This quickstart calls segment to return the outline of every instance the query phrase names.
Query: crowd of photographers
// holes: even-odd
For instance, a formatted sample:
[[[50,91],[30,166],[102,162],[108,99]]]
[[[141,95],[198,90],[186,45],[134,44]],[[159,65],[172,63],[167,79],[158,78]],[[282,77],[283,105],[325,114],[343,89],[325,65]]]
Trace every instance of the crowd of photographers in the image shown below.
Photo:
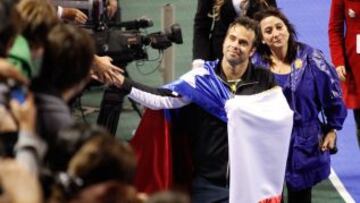
[[[189,202],[185,196],[168,193],[157,195],[147,200],[144,195],[138,194],[132,184],[136,163],[134,152],[126,142],[119,140],[100,127],[81,124],[76,124],[71,115],[68,104],[76,95],[80,93],[90,79],[96,79],[115,86],[120,78],[121,69],[111,64],[111,58],[96,56],[93,40],[86,31],[73,25],[64,23],[59,17],[79,23],[83,23],[86,19],[81,12],[76,9],[66,8],[55,8],[48,0],[0,0],[0,157],[0,202],[35,203],[50,202],[158,202],[156,199],[166,202]],[[109,16],[114,15],[114,6],[118,5],[111,0],[108,6]]]

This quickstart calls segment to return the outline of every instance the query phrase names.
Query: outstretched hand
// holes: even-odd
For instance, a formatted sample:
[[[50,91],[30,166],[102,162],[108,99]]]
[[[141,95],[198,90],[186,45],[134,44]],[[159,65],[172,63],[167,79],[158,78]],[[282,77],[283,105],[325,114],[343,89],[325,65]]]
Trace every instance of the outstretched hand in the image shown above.
[[[122,69],[112,64],[112,60],[110,57],[106,56],[95,56],[94,61],[94,65],[93,65],[91,74],[92,78],[104,83],[108,85],[114,85],[120,87],[121,87],[124,81],[124,77],[122,73],[124,72]]]

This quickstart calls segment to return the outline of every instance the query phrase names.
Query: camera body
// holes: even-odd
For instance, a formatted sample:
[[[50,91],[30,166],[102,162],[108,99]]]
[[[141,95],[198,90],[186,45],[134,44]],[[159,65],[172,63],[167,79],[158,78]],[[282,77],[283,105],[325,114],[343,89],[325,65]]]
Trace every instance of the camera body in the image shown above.
[[[181,30],[179,24],[174,24],[164,32],[156,32],[148,34],[144,34],[140,29],[147,28],[153,26],[152,20],[146,17],[144,17],[130,21],[116,22],[110,20],[106,13],[106,6],[103,5],[102,0],[93,0],[92,13],[92,20],[85,27],[90,30],[95,40],[97,54],[110,56],[116,64],[126,64],[135,60],[144,60],[148,59],[148,55],[146,51],[146,46],[150,46],[154,49],[160,50],[164,50],[172,45],[172,43],[182,44],[183,42]]]
[[[182,38],[181,29],[178,24],[173,24],[167,32],[157,32],[145,35],[138,29],[124,30],[113,28],[100,32],[95,32],[93,33],[95,40],[97,53],[100,55],[107,55],[114,59],[114,62],[120,64],[125,64],[135,60],[144,60],[148,59],[148,55],[146,51],[146,46],[150,46],[154,49],[160,50],[164,50],[171,46],[173,42],[179,44],[183,43]]]

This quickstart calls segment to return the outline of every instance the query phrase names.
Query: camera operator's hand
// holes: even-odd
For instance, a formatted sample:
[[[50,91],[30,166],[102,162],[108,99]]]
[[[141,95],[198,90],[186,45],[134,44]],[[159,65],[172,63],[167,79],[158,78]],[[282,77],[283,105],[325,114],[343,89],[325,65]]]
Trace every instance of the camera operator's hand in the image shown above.
[[[110,19],[113,17],[114,17],[115,13],[117,12],[118,6],[118,1],[116,0],[108,0],[107,9],[107,14]]]
[[[23,202],[32,203],[39,203],[43,202],[42,197],[42,191],[39,182],[35,176],[30,174],[23,166],[12,159],[1,159],[0,162],[1,167],[0,168],[0,183],[3,193],[0,195],[2,199],[10,200],[10,202],[15,203],[25,203]]]
[[[61,17],[63,19],[68,20],[72,22],[74,22],[78,24],[85,24],[88,19],[88,17],[83,12],[78,9],[74,8],[63,8],[63,13]]]
[[[123,71],[122,69],[112,64],[112,60],[110,57],[106,56],[99,56],[95,55],[94,62],[91,73],[92,78],[104,83],[108,85],[115,85],[117,86],[122,85],[124,78],[123,74],[122,76]]]
[[[21,104],[16,100],[15,99],[11,99],[10,104],[10,109],[14,118],[18,123],[19,127],[19,130],[30,132],[34,132],[35,131],[36,121],[36,109],[34,103],[33,94],[29,93],[26,98],[25,103]]]

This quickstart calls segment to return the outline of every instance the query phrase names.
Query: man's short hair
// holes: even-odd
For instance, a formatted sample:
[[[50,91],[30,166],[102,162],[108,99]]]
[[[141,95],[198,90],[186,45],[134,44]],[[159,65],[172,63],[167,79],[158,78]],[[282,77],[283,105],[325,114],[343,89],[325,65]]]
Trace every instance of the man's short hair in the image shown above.
[[[247,30],[251,30],[254,32],[255,36],[253,43],[253,47],[256,47],[257,43],[257,39],[259,35],[258,28],[258,22],[250,18],[245,16],[242,16],[237,18],[229,25],[226,36],[227,35],[228,35],[230,29],[231,29],[235,26],[242,26],[246,28]]]
[[[85,186],[91,185],[107,181],[117,181],[126,184],[132,184],[135,173],[136,165],[136,157],[133,150],[129,144],[116,138],[108,133],[103,133],[95,135],[85,142],[78,151],[72,158],[69,163],[68,170],[69,174],[83,179]]]
[[[61,92],[73,87],[88,77],[91,65],[92,64],[95,51],[93,40],[86,31],[74,26],[60,23],[53,28],[48,35],[45,47],[43,61],[40,71],[39,78],[42,84],[46,85],[56,91]]]

